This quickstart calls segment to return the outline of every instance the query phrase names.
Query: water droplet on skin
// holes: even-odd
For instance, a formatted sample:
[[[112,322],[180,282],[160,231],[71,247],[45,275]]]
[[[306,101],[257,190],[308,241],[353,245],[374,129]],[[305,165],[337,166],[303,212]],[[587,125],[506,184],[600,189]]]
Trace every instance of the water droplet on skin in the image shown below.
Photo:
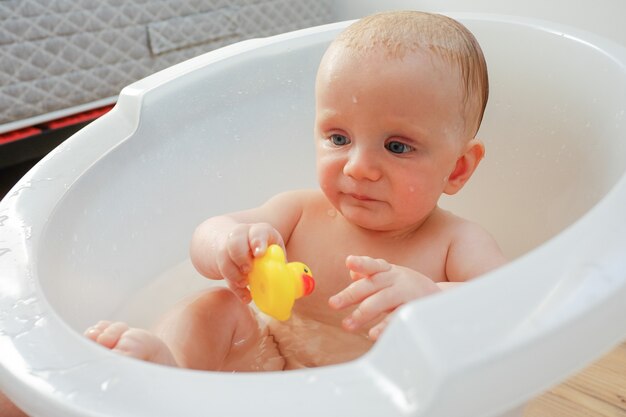
[[[358,100],[356,96],[352,96],[352,101],[354,104],[358,103]]]
[[[327,212],[328,216],[333,217],[334,217],[338,214],[337,213],[335,209],[329,209]]]
[[[416,192],[415,191],[415,188],[411,186],[409,188],[409,192],[412,193]],[[444,183],[446,179],[447,181],[447,176],[444,180]]]
[[[241,346],[246,343],[247,339],[243,338],[244,339],[238,340],[233,342],[233,346],[237,347],[240,346]]]

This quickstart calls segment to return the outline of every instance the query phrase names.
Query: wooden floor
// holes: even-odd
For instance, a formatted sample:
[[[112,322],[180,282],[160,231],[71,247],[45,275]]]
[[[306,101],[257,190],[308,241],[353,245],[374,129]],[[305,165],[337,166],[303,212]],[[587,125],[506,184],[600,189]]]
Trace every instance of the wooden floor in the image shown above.
[[[604,357],[565,382],[532,401],[526,409],[523,417],[626,417],[626,341]]]

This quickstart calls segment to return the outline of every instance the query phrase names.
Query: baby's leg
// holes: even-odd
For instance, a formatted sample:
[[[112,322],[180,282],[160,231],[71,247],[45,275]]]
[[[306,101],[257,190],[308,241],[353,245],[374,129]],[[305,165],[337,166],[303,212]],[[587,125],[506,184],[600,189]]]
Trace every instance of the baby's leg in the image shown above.
[[[169,347],[180,366],[195,369],[231,371],[246,371],[253,370],[253,361],[259,350],[263,334],[252,310],[227,288],[214,288],[203,292],[190,300],[181,303],[164,316],[155,327],[155,332]]]
[[[254,316],[249,307],[241,302],[230,290],[223,288],[216,288],[204,292],[185,302],[180,303],[157,324],[153,333],[138,329],[129,329],[118,323],[111,324],[103,331],[99,329],[100,324],[89,329],[86,333],[89,337],[107,347],[136,358],[163,364],[203,370],[254,370],[254,365],[263,335]],[[282,362],[274,367],[282,366]]]

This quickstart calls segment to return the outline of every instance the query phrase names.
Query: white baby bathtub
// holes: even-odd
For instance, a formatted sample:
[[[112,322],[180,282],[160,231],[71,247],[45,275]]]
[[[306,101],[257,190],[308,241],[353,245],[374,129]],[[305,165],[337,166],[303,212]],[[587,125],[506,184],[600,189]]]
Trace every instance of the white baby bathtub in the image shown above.
[[[32,416],[294,416],[506,416],[519,415],[524,402],[594,360],[626,336],[626,176],[626,52],[622,46],[587,32],[537,20],[490,15],[456,14],[478,36],[488,60],[492,85],[490,102],[480,136],[487,145],[487,158],[467,188],[443,205],[481,223],[495,235],[513,262],[460,288],[411,303],[400,310],[378,344],[366,356],[349,363],[317,369],[277,373],[233,374],[191,371],[158,366],[118,356],[82,337],[82,329],[100,319],[120,316],[140,322],[130,306],[167,306],[175,296],[207,282],[188,269],[187,248],[194,226],[210,215],[258,204],[280,190],[315,186],[312,134],[314,73],[324,48],[345,24],[338,24],[237,44],[178,65],[125,88],[115,109],[75,135],[31,170],[0,203],[0,389]]]

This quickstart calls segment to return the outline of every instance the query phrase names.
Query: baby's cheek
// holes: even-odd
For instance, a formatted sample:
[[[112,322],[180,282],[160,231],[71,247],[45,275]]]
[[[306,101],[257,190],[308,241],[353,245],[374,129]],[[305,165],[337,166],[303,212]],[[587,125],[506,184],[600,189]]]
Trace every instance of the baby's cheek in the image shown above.
[[[330,192],[331,189],[328,182],[320,179],[319,184],[320,188],[324,194],[328,199],[331,199],[331,195],[332,195]]]
[[[318,164],[317,170],[317,174],[318,182],[320,186],[321,190],[327,190],[331,183],[329,174],[327,169],[325,169],[325,166]]]
[[[422,186],[418,183],[416,181],[412,180],[403,179],[397,187],[398,193],[402,194],[402,197],[407,201],[413,201],[417,198],[422,194]]]
[[[318,170],[318,182],[321,189],[327,197],[331,197],[335,192],[337,187],[336,183],[336,179],[330,170],[326,169]]]

